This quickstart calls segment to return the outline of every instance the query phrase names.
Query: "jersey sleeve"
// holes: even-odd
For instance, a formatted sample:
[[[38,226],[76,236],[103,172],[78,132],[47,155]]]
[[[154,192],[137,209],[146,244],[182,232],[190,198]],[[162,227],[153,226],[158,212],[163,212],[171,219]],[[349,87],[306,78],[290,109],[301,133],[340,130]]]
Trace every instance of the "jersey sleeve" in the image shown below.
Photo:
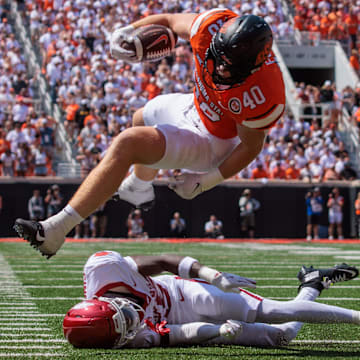
[[[257,116],[251,118],[247,118],[246,120],[242,122],[242,125],[246,126],[246,127],[254,129],[263,130],[271,128],[280,118],[283,114],[285,109],[285,104],[274,104],[268,110],[261,114]]]
[[[123,258],[119,253],[111,251],[102,251],[94,254],[89,258],[84,268],[84,294],[87,299],[91,299],[95,296],[102,296],[104,293],[112,288],[119,286],[124,286],[131,292],[143,298],[148,296],[148,289],[145,278],[138,272],[136,264],[131,257],[127,257]]]
[[[271,128],[278,121],[285,111],[285,105],[286,101],[285,96],[285,86],[282,74],[277,62],[275,55],[271,53],[260,70],[253,75],[247,89],[243,93],[243,106],[247,108],[246,115],[242,123],[242,125],[249,128],[263,130]]]

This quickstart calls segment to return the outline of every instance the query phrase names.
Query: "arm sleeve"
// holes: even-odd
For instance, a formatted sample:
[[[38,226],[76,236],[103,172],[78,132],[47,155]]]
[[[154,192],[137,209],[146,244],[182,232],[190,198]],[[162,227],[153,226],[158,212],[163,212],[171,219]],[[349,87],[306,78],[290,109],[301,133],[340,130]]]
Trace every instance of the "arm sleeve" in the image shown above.
[[[252,118],[249,118],[242,122],[242,125],[249,127],[249,128],[263,130],[271,128],[280,118],[283,114],[285,109],[285,104],[274,104],[270,109],[266,111],[262,114]]]
[[[169,345],[173,346],[181,344],[201,344],[204,342],[220,336],[220,325],[210,323],[198,322],[194,322],[178,325],[179,324],[171,325],[166,325],[170,329],[169,340]]]

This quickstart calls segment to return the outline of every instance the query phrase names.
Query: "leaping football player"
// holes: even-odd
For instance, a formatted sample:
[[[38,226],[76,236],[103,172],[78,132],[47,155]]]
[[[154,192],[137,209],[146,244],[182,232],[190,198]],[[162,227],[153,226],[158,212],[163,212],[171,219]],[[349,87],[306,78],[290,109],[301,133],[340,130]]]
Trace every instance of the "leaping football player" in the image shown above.
[[[121,44],[134,42],[133,31],[143,25],[156,24],[168,27],[179,37],[190,41],[195,61],[194,79],[195,87],[192,94],[170,94],[158,96],[133,114],[133,127],[124,131],[115,138],[103,159],[83,182],[68,204],[61,212],[41,222],[33,222],[21,219],[16,219],[15,228],[19,235],[28,241],[44,255],[48,257],[54,255],[61,246],[70,230],[116,193],[121,198],[138,207],[145,206],[154,200],[153,180],[159,169],[186,169],[190,171],[177,177],[170,185],[181,198],[192,199],[239,172],[251,162],[262,150],[267,131],[283,114],[285,107],[285,93],[282,75],[272,51],[273,36],[270,28],[263,18],[254,15],[238,16],[232,11],[224,9],[215,9],[199,14],[162,14],[149,16],[117,30],[112,34],[110,49],[113,57],[129,62],[137,61],[136,51],[122,48]],[[131,165],[134,165],[134,172],[125,179]]]

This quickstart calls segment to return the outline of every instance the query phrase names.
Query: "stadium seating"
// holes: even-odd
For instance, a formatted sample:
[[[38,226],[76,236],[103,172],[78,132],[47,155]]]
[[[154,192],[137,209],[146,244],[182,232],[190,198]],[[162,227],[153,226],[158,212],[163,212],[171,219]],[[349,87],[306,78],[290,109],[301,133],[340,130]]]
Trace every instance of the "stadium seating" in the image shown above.
[[[189,92],[193,88],[191,58],[191,52],[187,43],[180,42],[173,57],[156,64],[152,63],[129,65],[111,58],[108,45],[111,31],[143,16],[160,12],[197,12],[220,6],[231,9],[240,15],[249,13],[264,16],[271,26],[276,38],[281,39],[292,36],[295,30],[320,31],[323,38],[342,38],[332,24],[339,24],[350,30],[340,33],[343,38],[354,40],[352,10],[338,5],[336,11],[315,8],[309,0],[294,1],[295,14],[293,27],[277,2],[270,0],[260,0],[254,3],[248,0],[240,2],[231,0],[198,2],[151,1],[146,4],[139,1],[120,2],[111,0],[87,2],[83,0],[69,1],[59,0],[49,1],[26,1],[26,7],[23,13],[24,21],[28,25],[33,45],[40,49],[42,60],[42,71],[49,83],[52,100],[61,107],[68,139],[78,150],[77,160],[81,163],[82,172],[84,176],[95,166],[115,135],[131,125],[131,117],[135,110],[144,105],[146,101],[161,93],[178,92]],[[250,166],[235,176],[236,179],[251,178],[253,171],[260,162],[270,178],[286,178],[322,181],[330,166],[335,165],[335,177],[340,179],[344,164],[349,160],[347,154],[338,150],[340,141],[336,109],[344,103],[351,108],[351,116],[355,114],[357,108],[351,88],[340,94],[335,91],[325,117],[318,116],[315,104],[320,103],[322,89],[298,84],[298,97],[305,103],[304,118],[296,124],[290,114],[285,115],[278,125],[271,130],[264,150]],[[332,162],[320,161],[329,148],[333,154]],[[170,176],[171,172],[161,171],[159,177]],[[316,150],[320,165],[312,154],[312,149]],[[280,169],[277,173],[273,171],[280,161]],[[320,2],[324,7],[333,6],[329,3]],[[327,33],[321,28],[326,25]],[[311,172],[306,175],[306,168]]]
[[[0,127],[0,176],[29,176],[34,175],[45,176],[53,173],[52,167],[53,129],[55,123],[48,117],[40,111],[39,102],[36,96],[37,89],[34,85],[34,78],[29,79],[27,75],[27,65],[26,60],[22,54],[22,49],[14,33],[14,29],[11,23],[7,7],[1,6],[0,11]],[[38,170],[40,160],[44,166],[40,175]],[[42,147],[41,156],[38,150]]]

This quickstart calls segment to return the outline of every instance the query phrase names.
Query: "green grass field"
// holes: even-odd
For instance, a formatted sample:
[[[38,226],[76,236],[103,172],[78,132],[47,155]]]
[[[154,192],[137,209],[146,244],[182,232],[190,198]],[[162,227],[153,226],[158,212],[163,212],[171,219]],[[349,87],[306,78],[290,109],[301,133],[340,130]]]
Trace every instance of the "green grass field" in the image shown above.
[[[257,294],[279,300],[287,300],[296,296],[298,283],[296,276],[301,264],[328,267],[344,261],[360,267],[360,246],[347,244],[318,244],[296,243],[287,245],[281,244],[243,243],[203,243],[173,244],[150,242],[130,243],[66,243],[56,256],[49,261],[42,257],[25,243],[0,243],[0,358],[13,359],[54,359],[58,358],[73,359],[153,359],[250,359],[360,359],[360,329],[353,325],[305,325],[294,342],[286,348],[272,349],[264,349],[234,346],[172,348],[168,349],[157,348],[146,350],[76,350],[66,343],[62,334],[62,320],[65,313],[71,306],[80,301],[83,295],[82,284],[82,268],[86,260],[93,252],[105,249],[116,250],[124,255],[173,253],[197,257],[203,263],[221,270],[255,278],[258,282]],[[350,282],[339,284],[322,293],[319,301],[326,303],[360,310],[360,283],[358,278]]]

